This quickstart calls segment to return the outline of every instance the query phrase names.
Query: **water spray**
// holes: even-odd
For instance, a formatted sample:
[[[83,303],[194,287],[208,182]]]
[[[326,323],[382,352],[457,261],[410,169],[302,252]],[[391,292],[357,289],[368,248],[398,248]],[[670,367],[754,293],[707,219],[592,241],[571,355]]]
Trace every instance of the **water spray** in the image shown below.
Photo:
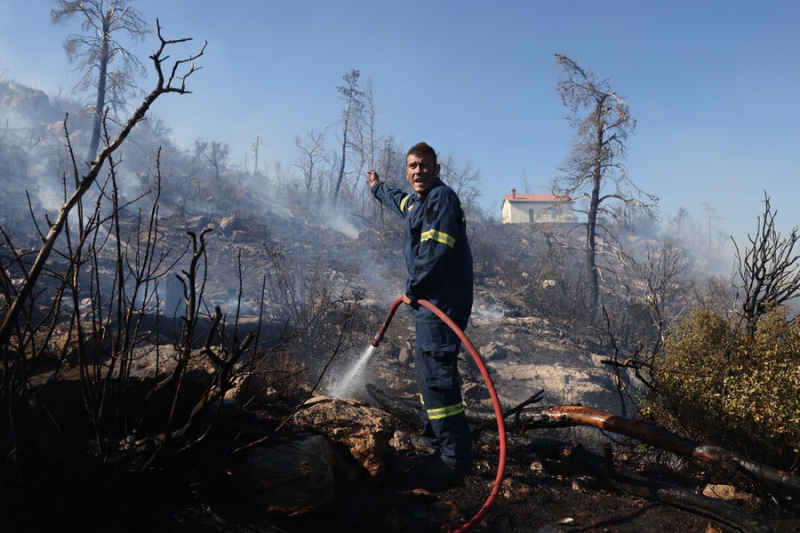
[[[392,307],[384,323],[379,331],[372,340],[370,345],[362,354],[355,364],[330,392],[331,397],[340,398],[352,392],[356,381],[379,345],[382,341],[385,333],[398,307],[403,301],[401,297]]]
[[[506,458],[506,439],[503,414],[499,399],[489,373],[478,351],[460,327],[436,306],[426,300],[421,299],[416,302],[434,313],[454,331],[472,356],[482,375],[491,398],[497,422],[499,441],[499,460],[497,474],[490,493],[484,504],[475,516],[454,533],[463,533],[469,531],[475,526],[487,515],[490,508],[498,496],[504,473]],[[403,301],[402,296],[392,306],[381,328],[372,341],[372,347],[377,347],[383,339],[386,331],[398,307]]]

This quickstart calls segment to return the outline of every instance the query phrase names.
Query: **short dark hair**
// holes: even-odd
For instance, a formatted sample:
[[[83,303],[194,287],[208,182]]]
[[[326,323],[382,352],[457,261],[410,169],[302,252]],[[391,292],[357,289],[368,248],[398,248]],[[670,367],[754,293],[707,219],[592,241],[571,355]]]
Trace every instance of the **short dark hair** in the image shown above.
[[[407,153],[407,157],[410,155],[414,155],[421,158],[430,157],[435,165],[437,164],[437,156],[435,150],[425,142],[419,142],[410,148]]]

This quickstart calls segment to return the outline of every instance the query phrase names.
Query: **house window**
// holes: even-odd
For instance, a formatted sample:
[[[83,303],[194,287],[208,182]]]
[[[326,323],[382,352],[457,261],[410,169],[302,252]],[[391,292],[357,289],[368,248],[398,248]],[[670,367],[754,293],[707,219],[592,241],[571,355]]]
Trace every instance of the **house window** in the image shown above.
[[[529,219],[529,223],[533,223],[534,221],[534,211],[533,209],[529,209],[528,211]]]

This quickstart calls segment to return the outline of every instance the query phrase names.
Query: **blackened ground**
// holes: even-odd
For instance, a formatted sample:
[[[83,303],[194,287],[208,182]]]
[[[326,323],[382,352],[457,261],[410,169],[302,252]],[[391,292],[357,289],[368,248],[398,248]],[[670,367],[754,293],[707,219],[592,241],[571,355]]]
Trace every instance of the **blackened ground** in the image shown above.
[[[337,502],[320,511],[291,518],[261,514],[242,504],[243,499],[223,474],[199,478],[188,463],[144,476],[110,476],[105,468],[90,462],[43,466],[42,484],[20,490],[11,483],[0,486],[0,531],[10,533],[75,530],[90,533],[228,533],[332,532],[439,533],[456,531],[480,510],[490,493],[497,471],[497,447],[489,440],[477,448],[476,472],[461,485],[440,488],[420,477],[415,466],[431,458],[392,451],[387,457],[385,476],[378,482],[365,476],[351,480],[337,478]],[[485,519],[471,531],[506,533],[642,533],[646,532],[697,533],[742,531],[706,517],[643,497],[621,492],[591,465],[602,460],[598,455],[555,439],[532,439],[529,447],[510,449],[503,488]],[[749,531],[800,532],[799,507],[790,500],[782,497],[780,515],[773,504],[757,509],[741,507],[741,515],[763,526]],[[690,489],[704,485],[705,480],[684,478],[673,473],[639,470],[637,476]]]
[[[703,533],[710,531],[730,532],[736,529],[703,516],[644,498],[620,492],[600,476],[587,473],[586,456],[595,457],[591,452],[580,453],[566,445],[560,451],[558,446],[549,441],[538,456],[542,470],[531,470],[529,457],[511,457],[506,466],[504,488],[484,519],[472,531],[507,533],[642,533],[646,532]],[[496,449],[483,447],[475,474],[466,478],[464,485],[443,489],[415,475],[414,464],[426,458],[394,455],[389,458],[387,475],[380,485],[363,479],[360,483],[342,485],[339,493],[340,501],[329,509],[315,515],[271,523],[276,529],[264,531],[322,531],[343,532],[366,531],[436,533],[455,531],[469,521],[484,505],[496,476]],[[780,517],[764,513],[754,516],[751,510],[741,508],[742,517],[763,526],[762,531],[800,532],[800,519],[797,506],[783,508]],[[689,488],[703,484],[699,481],[660,472],[642,472],[638,474]]]

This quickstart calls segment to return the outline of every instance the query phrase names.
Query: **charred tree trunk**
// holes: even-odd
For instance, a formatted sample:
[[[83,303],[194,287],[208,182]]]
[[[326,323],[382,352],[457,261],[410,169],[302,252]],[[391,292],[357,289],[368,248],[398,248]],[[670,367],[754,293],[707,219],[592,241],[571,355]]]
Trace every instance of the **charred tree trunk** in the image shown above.
[[[800,495],[800,477],[793,474],[751,460],[714,445],[700,443],[696,441],[676,435],[662,428],[634,420],[625,418],[591,408],[579,406],[553,406],[542,413],[565,417],[579,425],[585,425],[627,436],[656,447],[686,457],[726,467],[733,473],[743,472],[753,479],[773,488],[789,492],[795,495]]]
[[[108,71],[109,55],[109,41],[110,37],[108,25],[108,21],[104,17],[103,24],[103,32],[101,52],[98,64],[98,77],[97,92],[94,113],[92,131],[88,154],[88,161],[94,162],[98,152],[99,144],[102,133]]]
[[[599,166],[593,169],[592,176],[592,187],[586,232],[587,230],[586,251],[587,271],[589,287],[588,302],[591,315],[594,318],[599,307],[599,275],[597,263],[597,223],[600,201],[601,170]],[[602,144],[602,130],[598,134],[599,138],[598,143]]]

